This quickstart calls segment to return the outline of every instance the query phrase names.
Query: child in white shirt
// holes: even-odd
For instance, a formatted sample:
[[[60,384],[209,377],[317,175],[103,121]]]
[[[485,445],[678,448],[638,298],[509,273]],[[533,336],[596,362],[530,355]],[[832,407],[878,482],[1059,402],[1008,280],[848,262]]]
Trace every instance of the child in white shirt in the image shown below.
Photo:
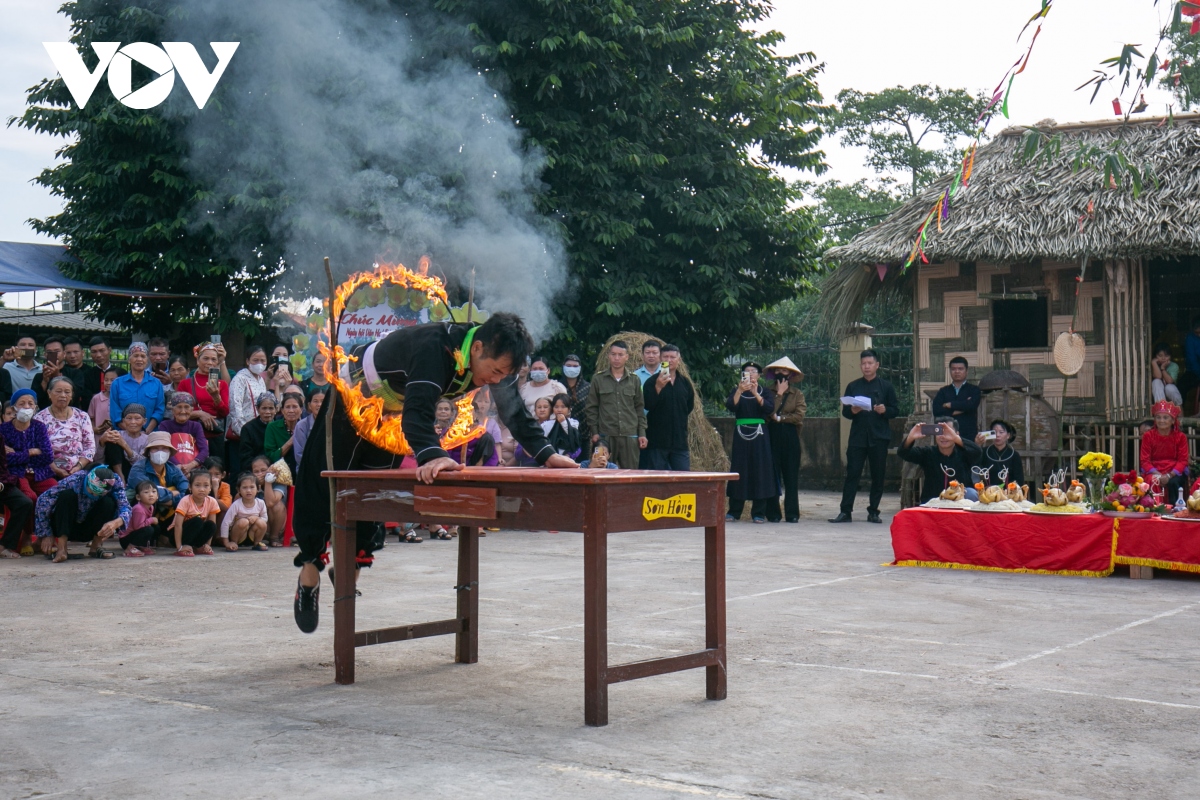
[[[253,473],[242,473],[237,480],[238,497],[233,501],[225,515],[219,536],[226,540],[226,550],[235,551],[249,539],[253,550],[260,551],[268,551],[268,547],[262,540],[267,533],[268,525],[268,515],[266,503],[257,496],[257,481]]]

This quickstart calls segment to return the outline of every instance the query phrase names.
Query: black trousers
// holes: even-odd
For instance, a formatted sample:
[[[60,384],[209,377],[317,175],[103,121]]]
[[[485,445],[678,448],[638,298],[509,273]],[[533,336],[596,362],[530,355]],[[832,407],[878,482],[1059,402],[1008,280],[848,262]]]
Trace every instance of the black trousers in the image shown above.
[[[149,525],[129,533],[119,539],[120,544],[123,550],[131,546],[143,547],[152,546],[156,537],[160,531],[160,526],[156,525]]]
[[[778,515],[778,501],[775,499],[759,499],[751,501],[751,513],[752,517],[761,518],[766,518],[772,510]],[[744,500],[729,498],[729,514],[733,516],[735,520],[740,518],[744,510],[744,505],[748,501]]]
[[[108,443],[104,445],[103,458],[106,465],[113,469],[119,470],[122,475],[127,479],[130,473],[131,463],[128,459],[124,448],[116,444]]]
[[[209,544],[211,540],[217,531],[216,523],[201,517],[192,517],[182,522],[181,544],[195,548]]]
[[[102,526],[117,517],[117,502],[111,491],[96,501],[87,514],[82,520],[78,520],[78,496],[73,489],[64,489],[55,499],[55,504],[51,512],[51,527],[56,537],[66,537],[68,541],[79,542],[90,542],[97,534]]]
[[[789,520],[799,519],[798,478],[801,456],[799,432],[795,426],[790,424],[768,422],[768,429],[776,472],[777,483],[783,486],[783,516]],[[776,503],[775,517],[779,516],[778,503]]]
[[[310,562],[323,571],[331,532],[331,482],[319,474],[327,468],[326,424],[332,424],[333,464],[335,469],[392,469],[399,466],[402,457],[373,446],[359,437],[345,413],[343,403],[338,403],[331,422],[328,418],[329,401],[335,394],[330,392],[326,397],[310,432],[295,482],[293,525],[300,551],[293,561],[298,568]],[[359,566],[371,566],[371,555],[380,545],[375,536],[377,525],[372,522],[358,522],[354,524]]]
[[[888,445],[887,441],[878,441],[869,446],[849,446],[847,450],[847,465],[840,510],[848,514],[852,512],[864,465],[870,465],[871,484],[868,508],[868,513],[878,513],[883,492]]]
[[[21,535],[34,508],[34,503],[15,485],[5,485],[0,494],[0,504],[9,511],[9,519],[3,530],[3,535],[0,539],[0,545],[6,549],[16,551],[19,547]]]

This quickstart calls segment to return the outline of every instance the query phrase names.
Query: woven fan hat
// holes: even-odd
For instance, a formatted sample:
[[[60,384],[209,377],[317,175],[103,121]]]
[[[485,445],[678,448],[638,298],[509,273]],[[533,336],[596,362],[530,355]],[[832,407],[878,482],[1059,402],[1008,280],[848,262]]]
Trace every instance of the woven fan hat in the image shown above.
[[[1078,333],[1065,331],[1057,337],[1054,347],[1054,358],[1056,366],[1063,375],[1070,376],[1076,375],[1081,369],[1084,363],[1086,350],[1086,344],[1084,338]]]

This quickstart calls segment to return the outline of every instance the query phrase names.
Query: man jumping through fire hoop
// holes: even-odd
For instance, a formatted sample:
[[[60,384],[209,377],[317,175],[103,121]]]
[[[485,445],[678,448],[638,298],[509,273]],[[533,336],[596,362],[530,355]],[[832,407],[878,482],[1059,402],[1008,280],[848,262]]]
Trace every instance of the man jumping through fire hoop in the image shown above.
[[[435,426],[435,407],[440,398],[457,398],[488,384],[500,419],[526,451],[544,467],[577,468],[575,461],[557,453],[525,406],[516,387],[515,373],[533,347],[532,340],[519,316],[498,312],[481,325],[441,323],[423,324],[397,330],[376,342],[354,348],[347,384],[360,379],[364,395],[383,398],[385,413],[402,412],[401,429],[418,465],[418,480],[430,484],[440,472],[465,469],[442,448]],[[325,424],[332,424],[333,469],[390,469],[398,467],[403,457],[370,444],[356,432],[340,401],[331,421],[327,419],[332,391],[327,397],[311,430],[296,479],[293,527],[301,551],[294,562],[301,570],[294,602],[295,621],[302,632],[311,633],[317,629],[320,574],[328,560],[327,549],[331,533],[330,481],[320,476],[327,467]],[[370,566],[373,560],[373,523],[356,523],[357,567]]]

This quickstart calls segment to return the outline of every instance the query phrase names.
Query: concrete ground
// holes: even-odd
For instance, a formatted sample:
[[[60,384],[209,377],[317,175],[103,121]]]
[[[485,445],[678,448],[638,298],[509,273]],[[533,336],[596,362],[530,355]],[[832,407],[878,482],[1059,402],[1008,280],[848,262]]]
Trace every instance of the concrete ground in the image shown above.
[[[324,584],[321,630],[305,637],[292,624],[290,552],[245,552],[214,557],[0,562],[0,797],[444,798],[1058,798],[1195,797],[1200,776],[1200,580],[1183,575],[1136,581],[885,567],[891,556],[887,525],[828,525],[835,503],[815,494],[805,498],[801,525],[729,526],[729,699],[706,702],[702,670],[657,677],[612,686],[608,728],[583,726],[581,536],[540,532],[495,533],[482,541],[480,663],[452,664],[453,639],[446,637],[359,649],[358,683],[351,688],[332,684],[331,586]],[[703,643],[702,538],[695,530],[614,536],[610,541],[610,658],[614,663],[699,648]],[[429,540],[419,545],[389,544],[362,582],[361,628],[442,618],[452,613],[456,544]]]

